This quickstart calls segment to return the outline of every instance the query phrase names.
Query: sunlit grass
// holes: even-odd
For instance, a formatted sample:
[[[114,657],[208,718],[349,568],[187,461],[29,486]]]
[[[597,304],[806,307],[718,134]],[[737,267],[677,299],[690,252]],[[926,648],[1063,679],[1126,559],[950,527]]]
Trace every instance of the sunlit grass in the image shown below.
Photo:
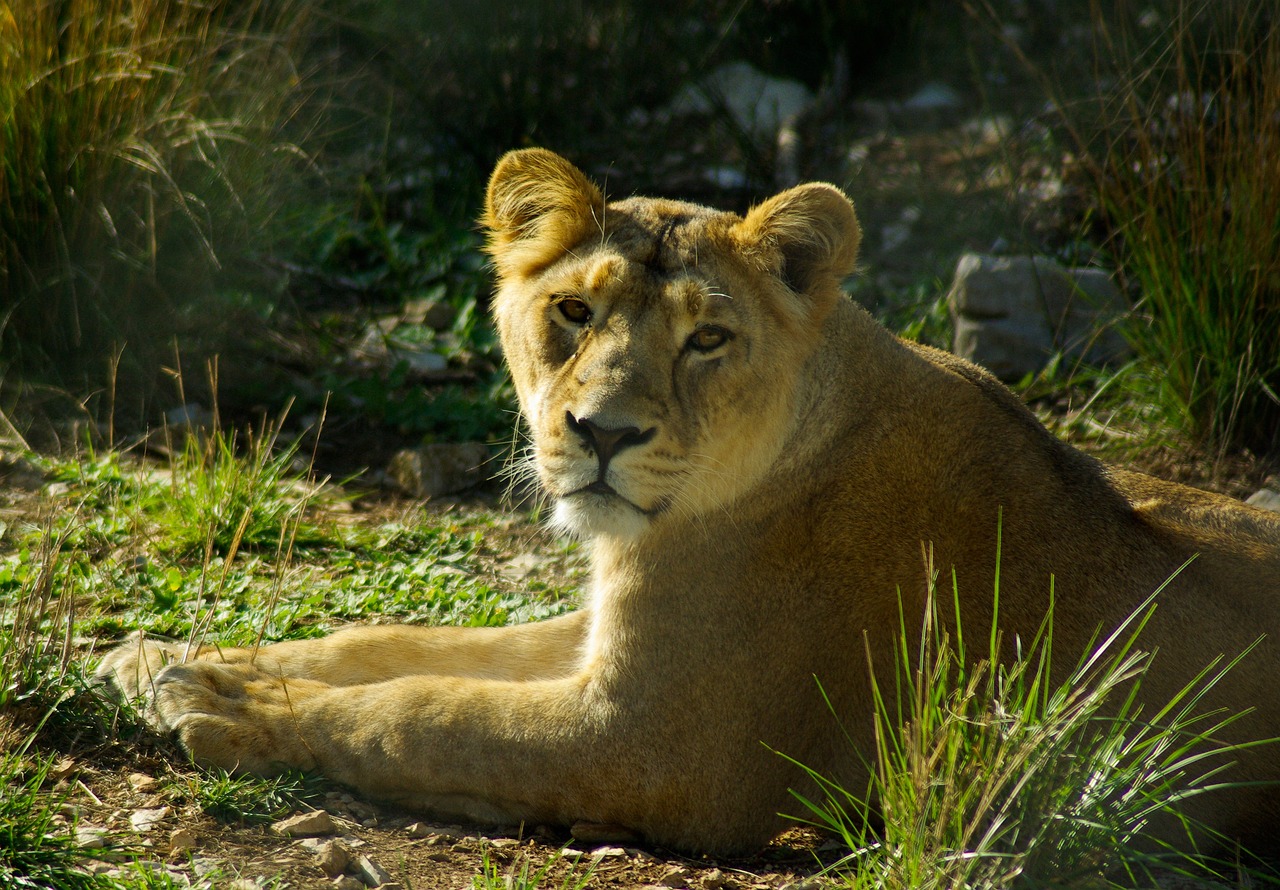
[[[1210,790],[1230,754],[1206,740],[1238,717],[1204,708],[1203,697],[1219,682],[1232,682],[1228,672],[1243,654],[1211,664],[1169,701],[1141,703],[1141,689],[1152,656],[1141,648],[1143,627],[1158,606],[1158,590],[1119,627],[1097,636],[1083,654],[1053,651],[1054,604],[1033,639],[1015,641],[1016,659],[1003,659],[999,631],[982,640],[966,639],[959,623],[959,590],[941,597],[931,584],[922,628],[900,630],[896,675],[874,677],[876,749],[859,753],[871,766],[870,788],[845,788],[810,770],[822,793],[817,799],[801,798],[810,820],[835,832],[852,852],[837,867],[851,888],[913,887],[975,890],[1053,886],[1113,887],[1112,881],[1150,883],[1158,870],[1216,874],[1214,863],[1195,854],[1195,844],[1208,833],[1178,813],[1179,801]],[[1153,820],[1177,827],[1177,844],[1149,834]],[[1054,659],[1077,658],[1062,676],[1051,671]]]

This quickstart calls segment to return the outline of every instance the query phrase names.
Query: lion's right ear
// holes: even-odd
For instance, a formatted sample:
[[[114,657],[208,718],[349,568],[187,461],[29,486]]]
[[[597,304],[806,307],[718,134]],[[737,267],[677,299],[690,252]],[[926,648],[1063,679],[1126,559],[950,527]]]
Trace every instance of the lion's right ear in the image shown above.
[[[576,167],[561,156],[540,147],[509,152],[500,159],[489,181],[483,223],[488,233],[487,250],[492,257],[502,278],[532,274],[551,262],[585,237],[603,219],[604,199],[599,189]]]

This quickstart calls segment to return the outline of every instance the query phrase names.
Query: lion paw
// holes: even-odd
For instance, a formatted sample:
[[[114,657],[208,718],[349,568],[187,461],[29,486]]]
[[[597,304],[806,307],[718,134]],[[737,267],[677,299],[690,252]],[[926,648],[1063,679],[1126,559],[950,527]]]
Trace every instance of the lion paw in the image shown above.
[[[328,686],[312,681],[272,676],[249,662],[224,663],[205,659],[182,661],[186,648],[183,644],[161,642],[136,634],[105,656],[95,676],[115,686],[123,697],[137,702],[144,717],[158,729],[173,732],[196,761],[235,771],[269,775],[289,768],[308,769],[315,761],[298,728],[298,712],[304,702]],[[216,652],[207,652],[205,658],[216,657]]]

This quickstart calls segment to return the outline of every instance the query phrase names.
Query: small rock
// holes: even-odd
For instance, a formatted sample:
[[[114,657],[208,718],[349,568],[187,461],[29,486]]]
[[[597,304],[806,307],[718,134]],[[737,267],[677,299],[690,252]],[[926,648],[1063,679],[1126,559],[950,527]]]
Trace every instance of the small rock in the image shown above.
[[[331,835],[336,833],[338,829],[329,813],[321,810],[298,814],[272,824],[272,829],[275,833],[291,837],[315,837]]]
[[[194,402],[181,405],[166,412],[164,416],[165,424],[172,428],[181,428],[191,432],[209,428],[213,425],[213,416],[211,412],[199,403]]]
[[[342,875],[334,879],[332,886],[337,890],[365,890],[365,884],[359,879],[355,877],[347,875]]]
[[[337,841],[330,840],[320,843],[314,850],[316,857],[317,863],[329,877],[335,877],[344,873],[351,860],[351,853],[344,845]]]
[[[702,876],[700,882],[701,885],[704,890],[722,890],[729,881],[720,869],[714,869]]]
[[[762,142],[772,144],[783,125],[796,119],[814,104],[814,96],[801,82],[784,78],[775,78],[761,72],[745,62],[738,61],[720,66],[697,84],[685,87],[674,99],[668,109],[671,115],[706,114],[724,111],[731,116],[739,128]]]
[[[105,828],[85,825],[76,828],[74,835],[74,844],[81,849],[104,849],[110,845],[110,838],[109,833]]]
[[[400,451],[394,455],[387,469],[388,477],[403,491],[411,496],[424,498],[463,491],[485,482],[491,455],[486,444],[479,442],[434,443]]]
[[[459,840],[468,836],[466,832],[454,828],[435,826],[419,822],[415,822],[406,827],[406,831],[411,837],[420,838],[444,838]]]
[[[962,99],[955,90],[946,84],[939,82],[933,82],[925,84],[910,97],[903,102],[903,109],[908,112],[917,114],[922,113],[936,114],[956,112],[962,105]]]
[[[676,866],[666,872],[658,881],[659,886],[667,888],[686,888],[690,880],[694,874],[691,869],[679,866]]]
[[[198,842],[198,838],[195,832],[188,828],[180,828],[172,831],[169,836],[169,850],[171,855],[178,854],[183,854],[195,848]]]
[[[369,887],[384,887],[392,883],[392,875],[380,865],[366,856],[359,856],[354,863],[354,870],[357,876]]]
[[[78,767],[78,763],[72,758],[63,758],[49,770],[48,776],[56,781],[67,778],[77,771]]]
[[[591,858],[596,859],[614,858],[627,857],[628,855],[626,848],[616,846],[602,846],[591,851]]]
[[[151,790],[157,785],[157,780],[152,776],[142,773],[131,773],[127,778],[128,785],[136,792],[146,792]],[[146,556],[141,556],[136,558],[141,561],[140,569],[145,569],[146,565]]]
[[[141,833],[149,831],[156,827],[159,822],[166,818],[169,813],[169,807],[160,807],[158,808],[146,808],[135,810],[130,816],[130,823],[134,830]]]

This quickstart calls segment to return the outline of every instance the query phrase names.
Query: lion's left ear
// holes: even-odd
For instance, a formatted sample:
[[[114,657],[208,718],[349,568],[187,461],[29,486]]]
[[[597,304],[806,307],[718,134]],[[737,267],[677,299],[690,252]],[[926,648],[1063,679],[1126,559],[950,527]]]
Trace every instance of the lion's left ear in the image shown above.
[[[766,270],[775,274],[795,292],[819,298],[855,269],[861,237],[861,229],[851,202],[839,188],[825,183],[810,183],[787,190],[751,209],[743,220],[730,230],[739,250]]]

